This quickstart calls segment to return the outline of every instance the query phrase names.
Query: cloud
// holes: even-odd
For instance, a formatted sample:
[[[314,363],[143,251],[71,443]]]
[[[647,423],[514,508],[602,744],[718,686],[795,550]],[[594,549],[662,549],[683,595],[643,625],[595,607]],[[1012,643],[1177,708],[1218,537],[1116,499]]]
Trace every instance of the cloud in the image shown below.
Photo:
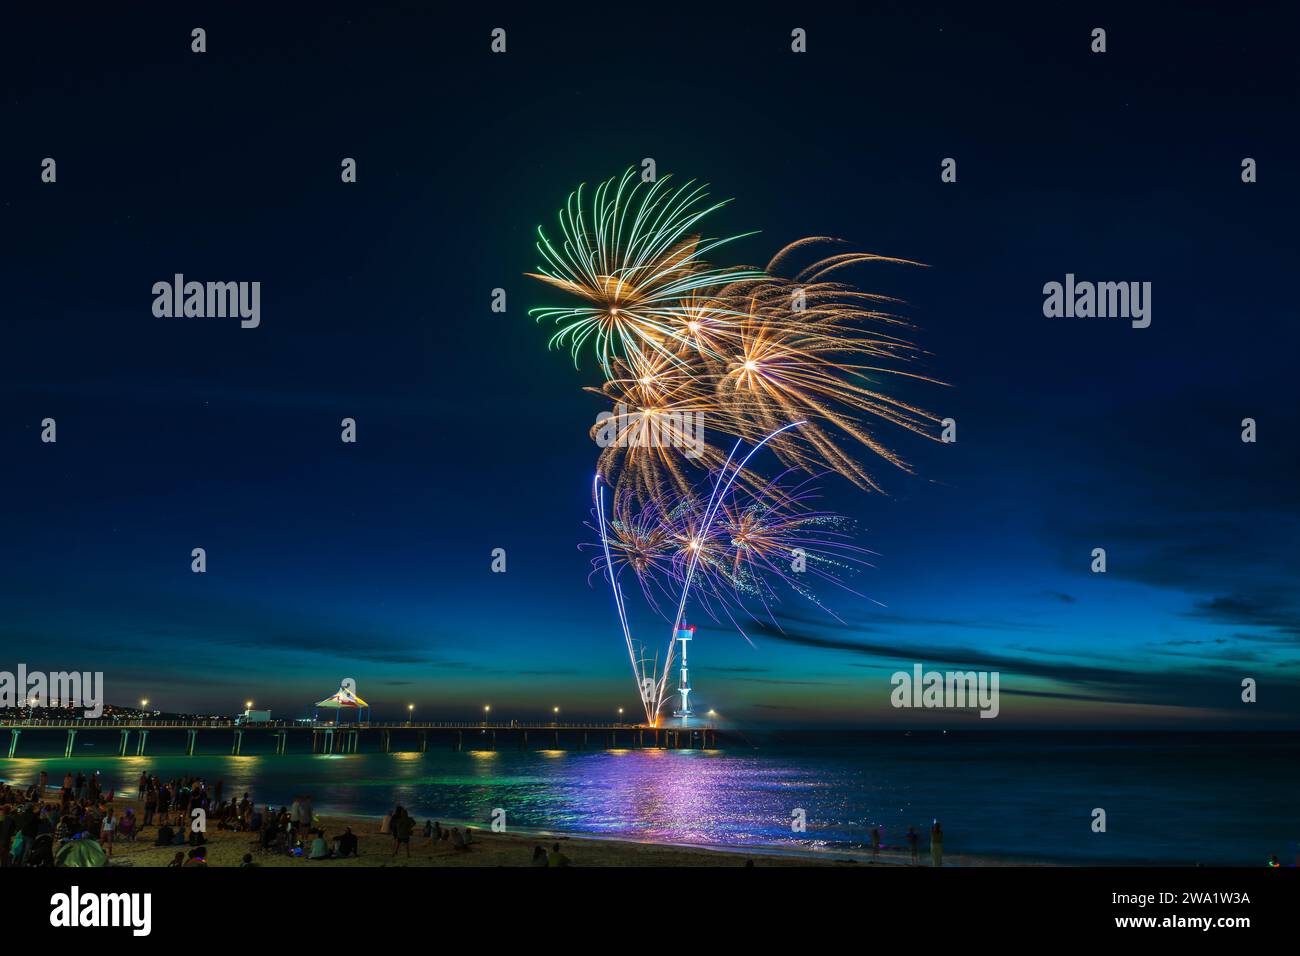
[[[1077,599],[1073,596],[1069,594],[1054,590],[1049,589],[1039,592],[1040,596],[1048,598],[1061,603],[1070,604],[1077,603]]]
[[[1297,608],[1291,595],[1267,591],[1261,591],[1254,594],[1237,593],[1210,598],[1196,603],[1188,616],[1223,624],[1273,628],[1293,637],[1300,638],[1300,608]]]
[[[732,679],[737,681],[773,685],[796,685],[819,686],[843,686],[843,682],[829,681],[770,678],[737,677]]]
[[[1007,677],[1012,675],[1037,678],[1072,688],[1058,692],[1065,698],[1110,703],[1180,706],[1200,709],[1238,705],[1241,673],[1235,659],[1176,670],[1146,668],[1133,659],[1113,659],[1113,665],[1041,659],[950,645],[926,643],[863,641],[825,631],[859,631],[853,625],[831,623],[816,630],[806,627],[777,629],[769,625],[757,627],[763,639],[872,658],[880,663],[858,667],[891,666],[921,662],[931,666],[996,671],[1003,674],[1002,693],[1049,693],[1008,687]],[[1282,673],[1274,677],[1278,707],[1300,715],[1300,679]]]

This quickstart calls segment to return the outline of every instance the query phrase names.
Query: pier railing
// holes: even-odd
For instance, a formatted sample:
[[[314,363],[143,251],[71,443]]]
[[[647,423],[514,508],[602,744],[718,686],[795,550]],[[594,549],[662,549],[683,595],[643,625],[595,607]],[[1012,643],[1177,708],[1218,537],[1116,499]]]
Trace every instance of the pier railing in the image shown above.
[[[536,729],[617,730],[654,729],[642,724],[611,722],[515,721],[448,721],[426,722],[397,721],[387,722],[364,721],[360,722],[270,721],[258,722],[223,719],[163,720],[132,718],[62,719],[48,718],[33,718],[14,720],[0,719],[0,728],[99,729],[137,730],[142,729],[317,729],[414,729],[418,730],[441,729],[463,730],[467,729],[512,730]],[[703,729],[712,725],[693,723],[691,729]],[[667,723],[665,729],[675,726]]]
[[[327,723],[316,721],[246,721],[223,718],[191,719],[106,718],[30,718],[0,720],[0,731],[9,731],[8,759],[16,757],[23,731],[57,730],[65,732],[64,758],[72,758],[79,733],[119,733],[118,756],[128,757],[134,737],[135,757],[145,756],[151,731],[183,731],[187,737],[185,752],[189,757],[197,754],[197,741],[202,731],[228,731],[231,742],[230,755],[241,756],[245,737],[269,736],[274,739],[276,755],[288,753],[290,737],[299,740],[309,734],[312,754],[359,753],[363,736],[369,743],[377,740],[385,753],[393,752],[393,737],[409,738],[413,732],[421,752],[426,752],[432,739],[444,738],[458,750],[465,748],[467,734],[472,746],[476,738],[495,751],[499,734],[524,749],[541,741],[544,737],[559,748],[563,739],[585,750],[594,734],[597,743],[614,750],[622,745],[682,748],[690,749],[698,745],[704,749],[717,745],[718,731],[712,724],[649,726],[622,722],[526,721],[417,721]]]

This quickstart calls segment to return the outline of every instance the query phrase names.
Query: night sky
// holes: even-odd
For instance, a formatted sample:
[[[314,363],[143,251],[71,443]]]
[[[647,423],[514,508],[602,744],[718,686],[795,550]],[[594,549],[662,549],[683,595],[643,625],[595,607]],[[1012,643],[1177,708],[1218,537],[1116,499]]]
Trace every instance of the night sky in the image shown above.
[[[844,624],[791,597],[775,627],[742,638],[701,618],[693,665],[696,703],[743,725],[1146,727],[1292,727],[1300,722],[1300,520],[1296,385],[1296,24],[1274,8],[1030,11],[741,11],[729,14],[631,4],[582,13],[319,8],[299,13],[240,11],[6,15],[0,181],[4,274],[0,313],[0,669],[103,670],[109,702],[234,713],[249,697],[283,717],[299,716],[350,676],[377,714],[473,719],[487,703],[500,718],[605,717],[638,708],[607,587],[588,582],[590,481],[598,450],[586,433],[604,404],[581,389],[600,381],[590,357],[577,370],[527,311],[563,298],[523,276],[539,265],[532,238],[579,182],[598,182],[653,156],[660,173],[701,180],[733,203],[713,218],[712,234],[760,231],[732,247],[728,261],[760,265],[790,240],[822,234],[929,268],[886,266],[856,276],[867,289],[905,299],[932,374],[953,387],[915,386],[907,395],[959,424],[956,445],[889,436],[918,474],[876,467],[888,497],[825,480],[828,503],[856,519],[862,544],[880,555],[848,593],[822,593]],[[998,721],[890,709],[889,674],[917,663],[1001,671],[1003,699]],[[193,279],[261,281],[261,327],[241,330],[237,319],[155,318],[151,286],[180,272]],[[1043,285],[1070,273],[1084,280],[1152,282],[1152,323],[1043,317]],[[668,628],[641,612],[638,632],[658,644]],[[1241,678],[1259,680],[1259,703],[1240,703]],[[341,418],[358,420],[358,444],[339,442]],[[808,54],[790,53],[791,28],[808,30]],[[340,183],[341,158],[357,158],[358,183]],[[488,52],[495,26],[508,30],[508,54]],[[958,183],[940,183],[942,158],[958,159]],[[208,53],[189,52],[194,26],[208,30]],[[192,548],[207,549],[208,573],[190,573]],[[1108,573],[1089,573],[1094,547],[1107,549]],[[1108,52],[1088,51],[1095,26],[1107,28]],[[1259,182],[1241,182],[1242,157],[1257,159]],[[40,442],[43,418],[57,419],[58,443]],[[1258,442],[1240,441],[1242,418],[1258,420]],[[490,573],[495,547],[507,549],[508,573]],[[39,181],[45,156],[57,159],[57,183]],[[507,289],[507,313],[489,310],[494,287]]]

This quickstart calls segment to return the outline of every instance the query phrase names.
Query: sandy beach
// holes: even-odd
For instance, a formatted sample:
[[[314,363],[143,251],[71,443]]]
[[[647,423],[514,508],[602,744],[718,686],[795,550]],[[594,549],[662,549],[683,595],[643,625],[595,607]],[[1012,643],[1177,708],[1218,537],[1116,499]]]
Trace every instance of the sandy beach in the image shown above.
[[[258,850],[256,834],[210,829],[206,843],[209,867],[240,867],[244,855],[251,853],[255,864],[265,867],[474,867],[529,866],[534,846],[541,845],[547,850],[557,841],[573,866],[699,867],[770,866],[897,866],[905,863],[903,853],[882,852],[879,864],[841,855],[785,852],[779,849],[689,847],[554,833],[518,832],[493,833],[488,827],[474,827],[474,843],[469,851],[455,851],[449,841],[431,842],[422,835],[422,826],[411,839],[409,858],[403,849],[394,857],[392,837],[380,832],[381,820],[369,817],[317,814],[329,841],[349,826],[359,839],[359,856],[321,861]],[[188,853],[189,847],[152,845],[158,830],[149,826],[135,842],[114,841],[110,866],[166,867],[180,850]],[[142,802],[117,798],[112,803],[119,817],[129,806],[143,820]]]

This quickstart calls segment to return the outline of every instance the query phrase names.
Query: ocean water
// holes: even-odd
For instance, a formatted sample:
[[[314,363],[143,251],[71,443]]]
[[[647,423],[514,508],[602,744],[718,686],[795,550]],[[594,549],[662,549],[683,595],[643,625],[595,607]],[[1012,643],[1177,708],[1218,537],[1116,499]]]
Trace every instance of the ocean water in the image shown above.
[[[1295,734],[1177,733],[921,733],[805,734],[729,740],[719,751],[474,749],[468,738],[464,752],[431,743],[429,752],[363,753],[352,755],[269,754],[270,740],[247,739],[245,756],[182,755],[179,738],[150,734],[150,756],[116,757],[117,734],[89,734],[72,759],[36,757],[40,753],[62,753],[63,735],[24,732],[18,759],[0,759],[0,779],[27,785],[44,768],[56,787],[67,769],[96,770],[119,789],[133,794],[142,768],[165,777],[193,774],[224,780],[226,796],[248,792],[259,804],[283,804],[299,793],[312,793],[318,812],[380,815],[400,802],[419,819],[488,823],[495,808],[505,808],[509,827],[581,833],[674,843],[859,852],[877,824],[887,845],[902,847],[908,824],[917,827],[924,855],[933,817],[943,822],[946,855],[1070,863],[1262,865],[1270,853],[1293,863],[1300,834],[1300,746]],[[1106,810],[1106,833],[1092,832],[1093,808]],[[805,811],[807,832],[791,832],[795,810]],[[228,745],[229,735],[211,731],[212,746]]]

